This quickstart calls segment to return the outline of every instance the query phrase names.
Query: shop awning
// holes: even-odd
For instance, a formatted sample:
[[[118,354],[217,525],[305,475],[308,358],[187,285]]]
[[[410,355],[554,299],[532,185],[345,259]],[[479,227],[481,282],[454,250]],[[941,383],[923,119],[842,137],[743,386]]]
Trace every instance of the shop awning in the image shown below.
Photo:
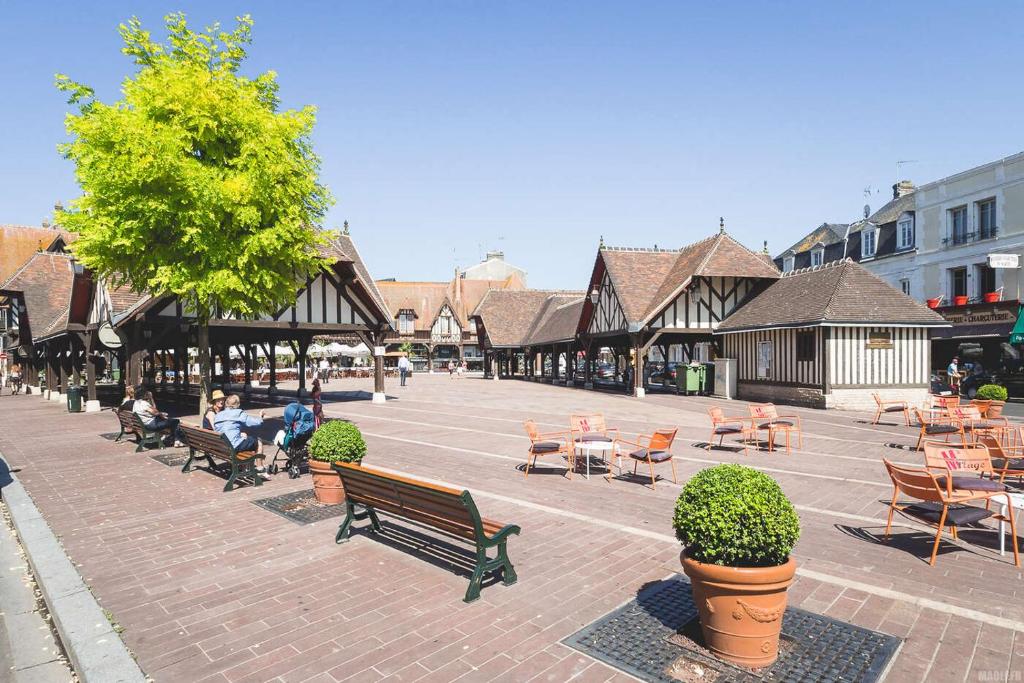
[[[1021,316],[1021,310],[1024,310],[1024,305],[1018,311],[1018,315],[1017,320],[1009,336],[1009,342],[1012,344],[1024,344],[1024,317]]]
[[[933,339],[956,339],[989,338],[1005,338],[1012,330],[1016,331],[1010,322],[1001,324],[954,325],[950,327],[932,329],[929,335]],[[1024,327],[1020,330],[1024,333]],[[1024,334],[1021,339],[1024,341]]]

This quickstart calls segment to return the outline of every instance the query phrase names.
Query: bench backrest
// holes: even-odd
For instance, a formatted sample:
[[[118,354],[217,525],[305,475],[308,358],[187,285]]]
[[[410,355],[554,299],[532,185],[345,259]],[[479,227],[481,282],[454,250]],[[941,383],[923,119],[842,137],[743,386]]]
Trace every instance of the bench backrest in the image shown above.
[[[332,465],[343,481],[346,496],[351,503],[362,504],[440,529],[453,535],[473,540],[484,538],[481,518],[468,491],[462,491],[359,465],[337,462]]]
[[[133,411],[116,409],[114,411],[122,427],[127,430],[134,429],[136,425],[133,419],[133,416],[137,417]]]
[[[196,450],[224,457],[230,457],[235,453],[233,448],[225,435],[195,426],[180,423],[179,427],[181,435],[187,446]]]

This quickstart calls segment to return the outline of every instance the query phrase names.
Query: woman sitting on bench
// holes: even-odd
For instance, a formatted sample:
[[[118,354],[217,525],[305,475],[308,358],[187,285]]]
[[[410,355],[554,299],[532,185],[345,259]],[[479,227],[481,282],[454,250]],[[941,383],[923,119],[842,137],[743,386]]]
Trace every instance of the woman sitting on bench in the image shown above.
[[[236,393],[226,397],[224,409],[217,414],[214,423],[214,430],[219,433],[224,434],[236,452],[257,452],[257,459],[261,464],[256,470],[263,479],[270,479],[263,465],[262,444],[258,438],[241,431],[242,427],[256,427],[262,425],[266,410],[261,410],[258,418],[251,416],[240,409],[240,398]]]
[[[167,432],[174,442],[174,447],[182,447],[183,445],[178,428],[180,420],[170,417],[165,413],[159,411],[155,405],[155,401],[151,392],[147,390],[142,385],[135,390],[136,401],[135,399],[133,410],[139,417],[146,429],[156,432]]]

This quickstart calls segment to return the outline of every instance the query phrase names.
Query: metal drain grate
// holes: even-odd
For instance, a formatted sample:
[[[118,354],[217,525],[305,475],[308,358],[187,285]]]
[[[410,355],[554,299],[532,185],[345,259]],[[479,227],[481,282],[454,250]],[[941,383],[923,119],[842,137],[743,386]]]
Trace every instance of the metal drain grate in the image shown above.
[[[279,496],[251,501],[256,505],[275,513],[295,523],[303,525],[317,522],[332,518],[339,517],[345,513],[346,506],[342,504],[336,505],[325,505],[317,501],[312,490],[301,490]]]
[[[756,671],[736,667],[710,656],[699,641],[696,607],[692,600],[689,582],[681,576],[645,586],[634,600],[565,639],[565,644],[645,681],[676,682],[754,683],[771,681],[800,682],[834,681],[870,683],[879,680],[901,643],[901,639],[791,607],[785,612],[779,659],[770,667]]]
[[[181,468],[188,459],[188,454],[187,450],[183,452],[180,450],[171,450],[162,450],[151,455],[150,458],[167,466]]]

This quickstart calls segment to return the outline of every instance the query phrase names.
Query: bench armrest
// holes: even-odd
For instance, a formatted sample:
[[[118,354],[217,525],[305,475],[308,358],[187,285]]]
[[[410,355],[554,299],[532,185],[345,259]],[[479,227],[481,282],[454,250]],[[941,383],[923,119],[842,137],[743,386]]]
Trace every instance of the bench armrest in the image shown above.
[[[489,538],[485,537],[482,543],[484,548],[488,548],[496,546],[505,541],[508,536],[513,534],[518,535],[522,531],[518,525],[506,525],[492,536]]]

